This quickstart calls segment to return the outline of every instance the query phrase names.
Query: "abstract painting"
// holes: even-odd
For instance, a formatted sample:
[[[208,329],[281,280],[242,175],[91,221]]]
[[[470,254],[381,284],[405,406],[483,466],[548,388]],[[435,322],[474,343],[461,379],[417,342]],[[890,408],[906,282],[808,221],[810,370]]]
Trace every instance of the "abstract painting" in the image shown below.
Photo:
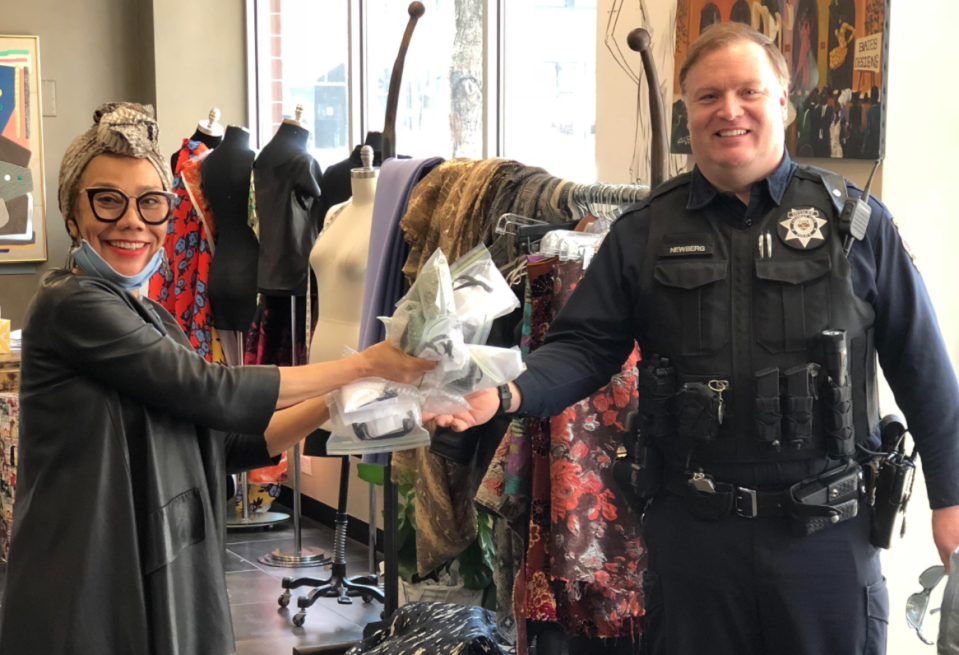
[[[0,36],[0,264],[46,261],[45,204],[40,96],[39,39],[35,36]]]
[[[790,68],[789,117],[785,145],[792,156],[823,158],[876,159],[882,153],[885,98],[885,49],[889,0],[677,0],[675,67],[673,83],[675,101],[672,110],[671,153],[690,153],[685,104],[680,96],[679,69],[688,48],[705,29],[714,23],[736,21],[750,25],[770,38],[780,47]]]

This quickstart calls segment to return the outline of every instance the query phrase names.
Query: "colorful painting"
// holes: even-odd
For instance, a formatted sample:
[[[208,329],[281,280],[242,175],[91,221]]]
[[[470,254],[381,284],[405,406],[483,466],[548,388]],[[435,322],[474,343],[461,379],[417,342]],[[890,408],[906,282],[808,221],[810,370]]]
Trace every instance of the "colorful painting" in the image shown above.
[[[0,36],[0,264],[46,261],[45,200],[43,170],[39,53],[39,38],[35,36]]]
[[[885,100],[884,49],[888,0],[677,0],[677,15],[673,109],[672,118],[671,153],[690,154],[686,108],[680,96],[679,69],[689,46],[708,26],[718,22],[736,21],[751,25],[777,43],[785,56],[790,69],[789,116],[786,133],[786,146],[792,157],[876,159],[882,151]]]

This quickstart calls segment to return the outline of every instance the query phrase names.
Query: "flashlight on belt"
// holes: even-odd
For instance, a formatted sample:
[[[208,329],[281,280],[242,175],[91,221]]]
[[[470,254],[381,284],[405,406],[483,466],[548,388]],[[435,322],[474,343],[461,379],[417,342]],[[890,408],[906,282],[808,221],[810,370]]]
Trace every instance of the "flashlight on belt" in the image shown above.
[[[822,336],[825,358],[825,367],[828,373],[839,387],[845,387],[848,375],[848,348],[846,330],[823,330]]]

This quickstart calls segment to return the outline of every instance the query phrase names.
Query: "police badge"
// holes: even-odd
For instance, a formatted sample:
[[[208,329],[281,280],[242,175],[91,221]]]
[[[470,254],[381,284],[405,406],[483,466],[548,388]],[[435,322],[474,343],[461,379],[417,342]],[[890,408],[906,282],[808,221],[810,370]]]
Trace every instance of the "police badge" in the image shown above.
[[[778,223],[778,233],[784,244],[795,249],[804,250],[816,248],[824,243],[828,235],[827,220],[823,218],[819,210],[813,207],[791,208],[785,219]]]

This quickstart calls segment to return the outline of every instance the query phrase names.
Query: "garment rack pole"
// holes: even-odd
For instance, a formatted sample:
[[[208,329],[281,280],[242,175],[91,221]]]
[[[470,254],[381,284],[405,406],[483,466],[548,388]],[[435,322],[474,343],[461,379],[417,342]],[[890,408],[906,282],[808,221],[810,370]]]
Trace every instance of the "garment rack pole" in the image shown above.
[[[369,536],[368,543],[370,576],[375,579],[378,578],[378,572],[376,568],[376,541],[377,533],[376,520],[377,506],[376,485],[369,483]]]
[[[235,503],[231,508],[227,518],[227,527],[231,529],[252,528],[268,528],[289,520],[290,516],[284,513],[272,511],[251,513],[249,502],[249,486],[248,473],[244,471],[240,474],[239,491],[241,498],[242,515],[238,517],[235,512]],[[236,347],[236,366],[244,365],[243,335],[242,331],[235,331]]]
[[[289,568],[299,568],[319,566],[328,564],[332,561],[321,549],[310,547],[303,547],[301,529],[301,479],[300,462],[301,458],[300,443],[293,445],[292,458],[293,504],[294,544],[292,549],[284,548],[278,548],[260,558],[260,562],[268,565]],[[291,366],[297,366],[296,295],[291,295]],[[306,297],[306,303],[310,302],[309,292]]]

